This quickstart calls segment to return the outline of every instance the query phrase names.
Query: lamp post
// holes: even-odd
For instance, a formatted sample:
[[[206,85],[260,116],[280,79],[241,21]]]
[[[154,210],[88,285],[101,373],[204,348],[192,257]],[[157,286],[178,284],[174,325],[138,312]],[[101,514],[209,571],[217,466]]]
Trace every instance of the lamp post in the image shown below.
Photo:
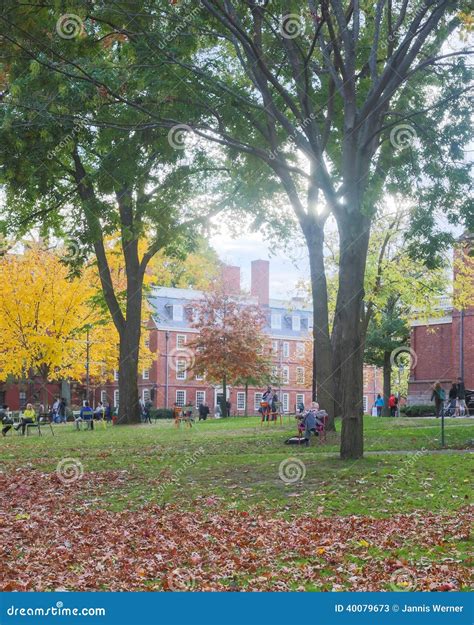
[[[397,411],[397,416],[399,419],[400,415],[400,399],[401,395],[400,393],[401,383],[401,379],[403,374],[404,368],[403,364],[400,364],[398,370],[398,390],[397,397],[398,395]]]

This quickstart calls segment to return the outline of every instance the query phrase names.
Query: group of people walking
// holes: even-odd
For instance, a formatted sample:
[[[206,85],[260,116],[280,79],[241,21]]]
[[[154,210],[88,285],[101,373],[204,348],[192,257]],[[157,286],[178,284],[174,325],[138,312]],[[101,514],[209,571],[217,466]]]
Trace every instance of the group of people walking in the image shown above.
[[[455,417],[467,414],[466,395],[466,390],[463,380],[460,376],[457,381],[453,381],[449,391],[447,404],[445,406],[446,398],[446,393],[440,382],[438,381],[433,385],[431,399],[435,404],[435,411],[436,417],[440,417],[444,411],[444,416],[451,416]]]
[[[398,409],[399,400],[397,396],[393,393],[391,393],[388,400],[389,413],[391,417],[395,417],[397,415]],[[385,401],[381,394],[378,394],[374,404],[374,409],[376,413],[376,416],[382,416],[384,405],[385,407]]]

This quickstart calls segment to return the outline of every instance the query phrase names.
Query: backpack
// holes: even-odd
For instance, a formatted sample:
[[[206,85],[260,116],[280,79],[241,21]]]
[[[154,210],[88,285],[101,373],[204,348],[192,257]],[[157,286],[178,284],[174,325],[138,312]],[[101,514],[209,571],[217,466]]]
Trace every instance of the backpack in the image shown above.
[[[444,401],[446,397],[445,390],[442,388],[440,388],[438,394],[440,400]]]

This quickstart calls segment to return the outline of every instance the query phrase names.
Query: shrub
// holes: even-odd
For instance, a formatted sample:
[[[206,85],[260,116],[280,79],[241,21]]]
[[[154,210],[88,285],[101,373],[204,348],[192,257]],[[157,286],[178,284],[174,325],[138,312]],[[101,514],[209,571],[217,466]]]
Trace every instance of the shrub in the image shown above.
[[[435,414],[434,405],[430,404],[415,404],[401,407],[401,416],[412,417],[432,416]]]
[[[173,419],[173,409],[162,408],[160,409],[152,409],[150,410],[150,414],[151,418],[155,420],[160,419]]]

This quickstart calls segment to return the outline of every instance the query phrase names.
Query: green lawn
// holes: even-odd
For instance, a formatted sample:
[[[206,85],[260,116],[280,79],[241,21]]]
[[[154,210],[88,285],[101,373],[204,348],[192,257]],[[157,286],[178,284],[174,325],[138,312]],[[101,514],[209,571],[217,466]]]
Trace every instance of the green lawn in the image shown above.
[[[27,438],[10,435],[1,441],[0,458],[5,471],[32,466],[44,472],[52,472],[63,457],[78,458],[86,473],[119,470],[128,470],[128,480],[118,488],[113,487],[100,493],[101,504],[116,510],[145,503],[177,502],[185,508],[198,496],[214,496],[227,507],[249,510],[262,507],[274,510],[276,515],[316,513],[327,515],[366,514],[380,516],[417,509],[453,510],[463,504],[469,495],[472,460],[470,454],[430,454],[429,450],[438,449],[440,444],[440,422],[435,419],[386,419],[365,417],[366,451],[390,451],[395,453],[366,456],[360,461],[345,463],[337,458],[338,434],[330,435],[326,444],[319,444],[315,438],[310,449],[283,445],[284,440],[294,432],[294,425],[287,419],[283,426],[273,424],[261,426],[257,418],[249,417],[197,423],[192,429],[177,429],[169,422],[131,427],[111,427],[105,431],[75,431],[71,425],[55,427],[55,438],[47,433],[41,438],[34,433]],[[464,449],[474,437],[474,420],[450,420],[446,424],[446,442],[448,447]],[[291,456],[304,463],[305,479],[287,484],[279,476],[279,466]],[[413,450],[411,454],[397,454],[396,450]]]
[[[0,590],[211,590],[464,590],[469,587],[470,517],[468,505],[472,487],[472,456],[467,450],[474,437],[474,420],[449,420],[446,424],[446,443],[452,452],[439,454],[440,423],[434,419],[365,418],[366,457],[356,462],[343,462],[337,457],[338,434],[332,434],[325,445],[314,440],[310,448],[284,446],[284,440],[294,433],[294,423],[261,426],[256,416],[198,423],[191,429],[175,429],[171,422],[79,432],[70,424],[55,426],[55,436],[31,434],[28,438],[10,434],[0,440],[0,468],[4,476],[0,499],[0,521],[12,540],[0,548],[4,570],[0,574]],[[59,462],[71,459],[83,472],[78,480],[65,483],[56,473]]]

